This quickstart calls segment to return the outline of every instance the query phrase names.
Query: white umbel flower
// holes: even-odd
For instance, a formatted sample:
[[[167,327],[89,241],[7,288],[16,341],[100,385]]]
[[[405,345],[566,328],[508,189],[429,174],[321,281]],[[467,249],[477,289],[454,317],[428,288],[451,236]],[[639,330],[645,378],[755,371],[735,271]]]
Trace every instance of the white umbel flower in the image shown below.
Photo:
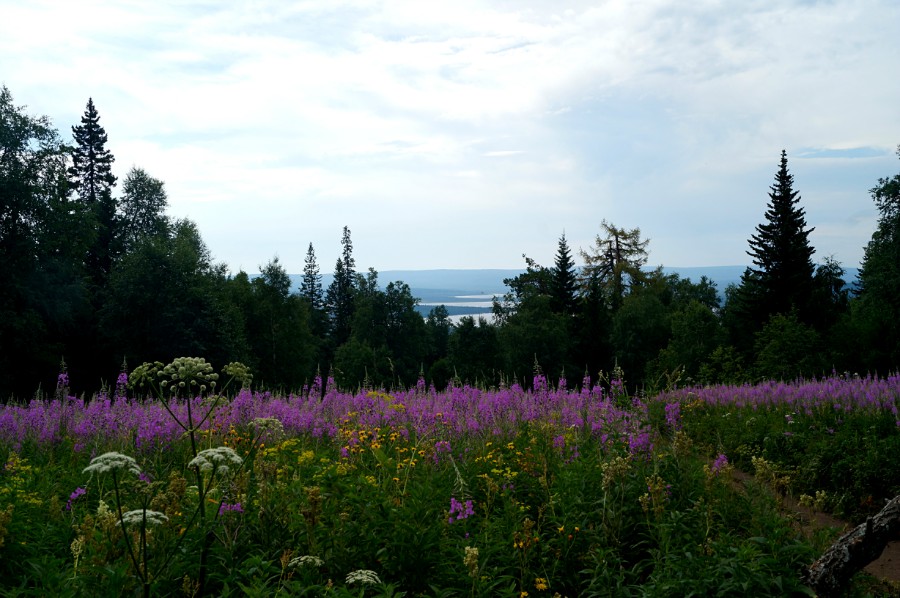
[[[361,583],[367,585],[374,585],[381,584],[381,581],[375,572],[371,570],[356,570],[349,573],[346,578],[345,583],[349,585],[356,583]]]
[[[317,568],[324,565],[324,561],[319,557],[311,555],[305,555],[293,558],[289,563],[289,568],[295,568],[303,566],[308,566]]]
[[[135,475],[140,475],[141,471],[134,458],[117,452],[108,452],[92,459],[88,467],[83,470],[83,473],[100,474],[114,472],[132,473]]]
[[[196,457],[189,462],[188,467],[198,467],[202,471],[211,471],[218,472],[223,474],[228,473],[231,467],[239,467],[242,463],[242,459],[234,450],[229,447],[223,446],[204,450],[199,452]]]
[[[122,518],[123,524],[127,526],[134,526],[141,525],[144,520],[144,515],[146,512],[146,522],[147,526],[158,525],[168,521],[168,517],[164,514],[158,511],[138,509],[123,513]]]

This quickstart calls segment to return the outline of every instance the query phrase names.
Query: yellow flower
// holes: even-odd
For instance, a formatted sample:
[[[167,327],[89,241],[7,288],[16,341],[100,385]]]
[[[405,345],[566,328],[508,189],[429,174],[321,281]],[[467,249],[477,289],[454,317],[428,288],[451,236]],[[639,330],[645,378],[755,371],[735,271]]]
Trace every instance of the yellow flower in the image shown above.
[[[547,580],[544,578],[535,578],[535,589],[539,591],[543,591],[548,589]]]

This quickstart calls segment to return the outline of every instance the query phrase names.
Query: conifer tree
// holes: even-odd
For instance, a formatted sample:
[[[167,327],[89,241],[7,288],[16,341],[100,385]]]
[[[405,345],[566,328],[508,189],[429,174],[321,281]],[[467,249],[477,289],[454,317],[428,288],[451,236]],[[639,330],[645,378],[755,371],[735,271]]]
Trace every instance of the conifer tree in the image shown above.
[[[345,226],[343,230],[342,243],[342,254],[336,263],[333,280],[326,293],[326,304],[332,324],[332,337],[335,347],[339,346],[349,339],[352,319],[354,310],[354,290],[356,282],[355,261],[352,255],[352,245],[349,228]]]
[[[814,271],[814,266],[811,257],[814,251],[807,238],[814,229],[807,229],[804,210],[799,205],[799,193],[793,190],[793,176],[788,172],[786,152],[782,150],[780,166],[769,194],[770,199],[765,214],[766,222],[756,226],[756,232],[749,241],[750,248],[748,252],[755,267],[750,269],[755,277],[745,277],[746,282],[753,281],[758,287],[756,295],[761,303],[753,311],[759,316],[766,319],[773,314],[786,314],[796,307],[802,321],[808,309]]]
[[[95,282],[100,285],[106,280],[117,252],[115,247],[116,225],[116,203],[112,195],[112,189],[116,182],[116,177],[112,174],[111,169],[114,158],[112,154],[105,146],[108,140],[105,130],[99,123],[99,115],[90,97],[81,120],[81,125],[72,127],[75,144],[72,154],[73,165],[69,169],[70,184],[77,192],[81,200],[87,207],[94,221],[93,233],[86,259],[86,264]]]
[[[619,228],[604,220],[600,223],[605,235],[597,235],[594,246],[588,251],[582,251],[581,254],[586,263],[584,273],[587,287],[603,291],[610,306],[614,309],[619,307],[632,286],[644,278],[642,267],[647,263],[649,239],[641,239],[641,233],[639,228],[629,230]]]
[[[560,238],[554,266],[552,270],[551,290],[552,305],[555,312],[572,315],[577,311],[577,284],[575,264],[564,233]]]
[[[316,259],[314,248],[310,242],[306,256],[303,276],[300,287],[300,296],[306,299],[314,310],[319,310],[323,308],[324,303],[322,283],[322,279]]]

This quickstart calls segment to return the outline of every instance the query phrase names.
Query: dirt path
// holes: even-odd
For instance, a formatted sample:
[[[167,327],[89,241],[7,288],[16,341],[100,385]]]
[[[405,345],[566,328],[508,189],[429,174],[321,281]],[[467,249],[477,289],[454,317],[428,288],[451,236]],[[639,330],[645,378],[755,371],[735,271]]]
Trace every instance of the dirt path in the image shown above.
[[[809,538],[816,530],[826,529],[835,529],[841,534],[852,529],[852,525],[827,513],[821,512],[805,506],[788,496],[784,496],[779,498],[782,510],[787,514],[795,518],[801,531]],[[878,579],[900,585],[900,540],[889,543],[879,558],[866,567],[865,571]],[[739,484],[744,485],[755,479],[753,476],[735,469],[733,473],[734,480]]]

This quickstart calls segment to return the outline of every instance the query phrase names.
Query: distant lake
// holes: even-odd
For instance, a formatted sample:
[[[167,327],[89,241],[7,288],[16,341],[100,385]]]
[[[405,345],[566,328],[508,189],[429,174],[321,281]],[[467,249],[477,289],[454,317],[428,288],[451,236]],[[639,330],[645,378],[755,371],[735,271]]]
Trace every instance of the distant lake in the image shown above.
[[[521,274],[524,270],[504,269],[460,269],[456,270],[392,270],[380,272],[378,280],[382,289],[388,282],[402,281],[408,285],[412,296],[420,300],[416,310],[424,317],[436,306],[444,304],[452,321],[457,322],[464,316],[491,318],[492,298],[499,297],[509,290],[503,281]],[[731,284],[739,284],[741,276],[747,266],[730,266],[690,267],[662,268],[666,274],[676,273],[682,278],[688,278],[696,283],[704,275],[716,284],[720,299],[724,301],[724,290]],[[847,267],[843,276],[851,288],[859,272],[857,268]],[[290,274],[294,292],[299,289],[302,275]],[[332,274],[322,274],[323,288],[327,288],[333,279]],[[251,278],[259,275],[253,274]]]

